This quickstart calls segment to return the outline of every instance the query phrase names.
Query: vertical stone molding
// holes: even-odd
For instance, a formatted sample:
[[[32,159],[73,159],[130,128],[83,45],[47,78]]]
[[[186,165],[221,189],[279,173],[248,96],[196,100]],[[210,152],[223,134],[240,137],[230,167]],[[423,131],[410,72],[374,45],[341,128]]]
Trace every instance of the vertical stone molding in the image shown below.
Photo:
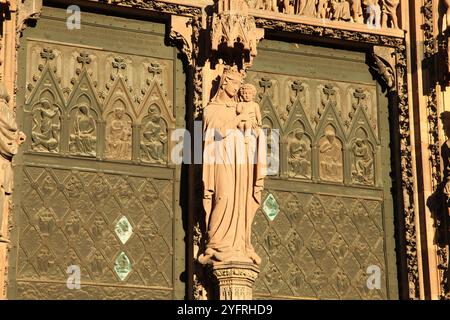
[[[0,3],[0,20],[1,24],[0,45],[0,178],[0,263],[0,299],[4,299],[6,295],[7,264],[9,240],[8,229],[9,216],[12,205],[11,200],[11,196],[13,189],[12,161],[14,156],[18,151],[18,147],[25,141],[25,135],[18,128],[15,118],[16,99],[17,87],[16,81],[17,75],[17,50],[19,47],[19,40],[22,33],[27,26],[29,21],[38,19],[42,5],[42,0],[12,0],[6,1],[2,0]]]
[[[210,268],[218,288],[217,298],[221,300],[252,300],[253,290],[253,285],[259,274],[259,267],[255,265],[236,262],[231,262],[227,263],[219,263],[215,264]]]

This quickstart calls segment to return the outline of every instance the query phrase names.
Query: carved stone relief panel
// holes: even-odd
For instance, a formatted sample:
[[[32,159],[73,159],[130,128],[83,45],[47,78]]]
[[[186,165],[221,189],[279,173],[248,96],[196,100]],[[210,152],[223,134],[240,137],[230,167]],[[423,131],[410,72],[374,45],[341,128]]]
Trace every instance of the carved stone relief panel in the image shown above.
[[[22,202],[16,213],[20,215],[22,223],[19,231],[21,238],[18,261],[19,295],[24,298],[37,298],[38,294],[33,295],[24,288],[52,279],[65,284],[67,276],[66,269],[68,265],[78,265],[81,269],[83,281],[111,286],[118,286],[127,291],[133,290],[128,285],[173,287],[172,257],[173,253],[171,220],[173,216],[172,205],[173,186],[170,181],[138,177],[128,177],[84,171],[75,171],[34,167],[24,167],[23,175],[27,186],[21,192]],[[83,286],[83,290],[72,290],[73,298],[85,298],[94,297],[86,292],[92,290]],[[49,298],[68,298],[68,290],[59,285],[54,290],[64,292],[63,297],[55,296],[52,290],[45,293]],[[153,199],[151,204],[146,200],[147,196]]]
[[[161,116],[161,111],[158,105],[154,104],[149,107],[148,116],[144,118],[140,143],[141,161],[145,162],[161,164],[166,162],[168,152],[167,143],[169,139],[168,134],[168,128],[166,123]]]
[[[324,19],[328,20],[362,24],[366,23],[369,28],[378,27],[399,29],[399,0],[369,0],[365,1],[359,0],[286,0],[279,1],[275,0],[250,0],[249,3],[250,8],[267,11],[276,12],[292,15],[304,16],[309,18]]]
[[[388,297],[386,287],[386,261],[384,252],[385,238],[383,227],[383,200],[368,199],[331,195],[319,195],[311,193],[277,191],[269,188],[263,197],[273,194],[279,203],[280,211],[276,218],[272,221],[260,212],[256,215],[253,234],[253,239],[257,252],[263,260],[260,276],[255,285],[255,297],[264,299],[268,297],[277,298],[293,297],[311,299],[384,299]],[[381,272],[381,290],[368,290],[366,269],[372,265],[380,266]]]
[[[179,280],[184,268],[184,248],[178,237],[182,232],[179,198],[179,167],[170,164],[168,157],[170,131],[176,129],[176,119],[185,116],[185,80],[181,61],[177,60],[176,49],[165,45],[165,25],[83,12],[83,30],[65,33],[66,10],[44,7],[46,13],[35,28],[26,29],[20,51],[19,86],[27,89],[18,91],[18,119],[29,137],[15,168],[17,194],[14,200],[13,228],[12,235],[17,246],[11,250],[10,262],[18,267],[11,271],[8,295],[14,299],[138,299],[182,299],[185,285]],[[66,285],[68,266],[80,266],[82,289],[70,291]]]
[[[47,152],[56,153],[60,151],[61,117],[61,109],[54,103],[54,99],[51,98],[50,92],[48,92],[49,98],[42,97],[31,109],[32,116],[31,145],[32,150],[40,152]],[[42,96],[45,96],[45,92],[43,92]]]
[[[364,54],[360,54],[267,40],[260,45],[258,58],[247,79],[258,88],[261,109],[269,124],[280,132],[281,174],[267,178],[260,212],[256,215],[253,230],[253,241],[256,251],[262,257],[261,273],[255,285],[255,298],[294,299],[397,299],[395,272],[395,245],[392,240],[394,227],[389,164],[381,162],[382,157],[389,158],[389,144],[387,99],[380,94],[380,90],[372,76]],[[381,290],[370,290],[367,286],[367,267],[376,266],[381,269]]]
[[[312,158],[311,139],[305,132],[303,125],[299,122],[298,128],[289,134],[287,138],[288,162],[289,166],[288,171],[290,177],[302,178],[311,179],[312,175]]]
[[[45,152],[123,161],[130,161],[139,159],[143,164],[168,165],[169,134],[175,127],[175,111],[171,102],[173,98],[173,64],[171,60],[105,52],[94,47],[81,49],[73,46],[31,40],[26,49],[31,63],[27,64],[27,88],[25,109],[29,114],[31,137],[30,151]]]
[[[280,133],[280,168],[283,177],[306,180],[315,180],[334,183],[349,183],[359,185],[374,186],[377,173],[376,160],[380,144],[378,137],[380,133],[378,123],[377,90],[375,86],[364,83],[356,84],[348,82],[331,81],[278,74],[268,74],[250,71],[247,79],[259,89],[259,102],[263,119],[263,127],[268,129],[269,155],[272,149],[271,133],[275,129]]]
[[[318,145],[319,147],[319,168],[320,176],[321,180],[325,181],[336,182],[343,182],[343,150],[342,143],[336,135],[336,129],[330,125],[325,128],[324,135],[319,141]]]
[[[98,115],[93,111],[88,103],[81,103],[71,110],[70,119],[75,119],[69,123],[71,123],[69,149],[71,153],[79,155],[95,157],[96,156],[97,140],[98,135],[97,130]]]
[[[132,120],[129,114],[126,110],[126,104],[121,100],[116,100],[113,104],[112,110],[106,117],[106,158],[114,160],[131,160],[132,156]]]

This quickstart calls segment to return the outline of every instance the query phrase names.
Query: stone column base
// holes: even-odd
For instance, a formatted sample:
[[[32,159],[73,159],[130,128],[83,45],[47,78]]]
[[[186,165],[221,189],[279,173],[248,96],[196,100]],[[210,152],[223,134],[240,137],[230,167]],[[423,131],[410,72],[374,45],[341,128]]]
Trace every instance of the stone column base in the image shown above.
[[[250,263],[234,262],[229,262],[225,263],[214,263],[211,267],[214,278],[218,287],[217,294],[219,300],[252,300],[253,285],[258,276],[260,271],[258,266]]]

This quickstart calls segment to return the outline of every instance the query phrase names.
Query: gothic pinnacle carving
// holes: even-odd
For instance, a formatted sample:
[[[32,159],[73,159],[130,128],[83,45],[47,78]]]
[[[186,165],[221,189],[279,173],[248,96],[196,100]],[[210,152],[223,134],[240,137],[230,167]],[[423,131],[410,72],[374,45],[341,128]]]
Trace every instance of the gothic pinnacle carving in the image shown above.
[[[259,42],[264,36],[264,30],[256,28],[255,19],[248,14],[248,4],[243,0],[221,0],[217,2],[217,10],[212,19],[211,47],[213,52],[219,52],[226,63],[230,65],[236,65],[241,69],[245,70],[251,66],[257,54],[257,46]]]

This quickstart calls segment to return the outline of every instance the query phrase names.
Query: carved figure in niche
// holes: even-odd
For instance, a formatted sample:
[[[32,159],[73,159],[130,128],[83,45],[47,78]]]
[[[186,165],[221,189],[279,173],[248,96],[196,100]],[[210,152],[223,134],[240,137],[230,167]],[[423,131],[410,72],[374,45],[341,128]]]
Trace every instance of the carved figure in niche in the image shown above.
[[[322,180],[334,182],[343,182],[343,164],[342,145],[336,137],[335,129],[330,126],[325,130],[325,137],[322,138],[319,143],[319,148],[320,176]]]
[[[268,173],[274,175],[278,174],[279,162],[279,146],[277,143],[280,138],[277,130],[273,130],[273,125],[271,121],[266,116],[263,120],[262,130],[265,134],[267,145],[265,152],[267,156],[267,161]]]
[[[245,143],[248,143],[251,136],[252,132],[261,128],[262,124],[262,119],[259,104],[253,101],[255,97],[257,92],[255,86],[249,84],[245,84],[239,89],[239,94],[241,102],[237,104],[236,111],[238,115],[244,114],[248,117],[249,121],[241,122],[238,126],[239,129],[244,130]],[[258,134],[256,131],[256,137]]]
[[[78,179],[73,176],[72,176],[67,184],[66,189],[70,198],[78,198],[80,197],[82,192],[83,192],[83,185]]]
[[[6,209],[9,201],[8,199],[13,191],[13,171],[11,163],[13,156],[17,154],[19,146],[25,141],[25,134],[18,129],[13,112],[8,105],[10,98],[4,83],[0,83],[0,162],[1,173],[0,182],[0,242],[8,242],[2,235],[3,225],[3,213]]]
[[[354,184],[355,183],[372,185],[374,177],[374,166],[373,153],[369,144],[366,140],[360,138],[356,138],[352,146],[352,151],[354,160],[352,174]]]
[[[105,231],[105,222],[101,216],[97,216],[94,218],[94,222],[91,228],[91,230],[92,236],[95,241],[101,240]]]
[[[310,178],[311,175],[310,149],[311,151],[310,143],[307,137],[304,136],[304,129],[298,129],[288,140],[287,146],[288,152],[289,176],[293,177]]]
[[[364,21],[363,15],[362,6],[361,0],[350,0],[351,10],[351,14],[352,18],[355,23],[363,23]]]
[[[333,20],[337,20],[350,21],[351,19],[350,9],[350,5],[348,1],[346,0],[332,0],[331,5],[331,17]]]
[[[378,2],[378,0],[365,0],[364,3],[366,7],[367,15],[367,20],[366,25],[367,23],[368,28],[381,28],[381,8]]]
[[[121,107],[117,107],[114,109],[113,118],[108,126],[107,135],[107,157],[111,159],[120,160],[131,160],[131,138],[132,134],[130,121],[124,120],[125,110]]]
[[[54,215],[51,209],[46,208],[42,208],[37,214],[38,218],[39,229],[42,234],[47,236],[51,234],[53,231],[56,225],[56,223]]]
[[[344,295],[348,290],[350,286],[349,282],[350,282],[345,274],[342,270],[339,270],[339,271],[336,276],[336,286],[340,295]]]
[[[66,220],[66,225],[65,229],[66,233],[69,237],[78,235],[81,227],[80,224],[80,219],[76,212],[75,214]]]
[[[199,256],[198,261],[203,264],[211,264],[216,261],[223,262],[238,261],[242,262],[260,264],[261,259],[256,253],[251,243],[251,227],[256,212],[260,205],[265,175],[266,143],[264,134],[260,132],[259,136],[247,144],[241,142],[238,126],[243,122],[251,121],[247,113],[236,114],[236,97],[242,82],[242,74],[235,68],[228,68],[222,74],[218,91],[214,98],[206,107],[204,113],[204,125],[205,137],[203,175],[204,195],[203,204],[206,214],[205,218],[207,234],[206,248],[205,253]],[[237,155],[241,158],[236,162]]]
[[[44,152],[59,152],[59,139],[60,121],[58,108],[47,99],[43,99],[40,103],[40,105],[33,110],[32,146],[33,150]]]
[[[398,29],[398,20],[397,11],[399,4],[400,0],[382,0],[382,26],[385,27],[389,27],[387,23],[391,22],[391,26],[390,27]]]
[[[150,117],[145,125],[143,129],[140,146],[141,148],[141,159],[146,162],[163,164],[166,161],[164,160],[165,152],[164,148],[167,141],[167,130],[164,126],[164,122],[161,118],[160,108],[154,104],[149,107],[148,113]]]
[[[43,248],[39,253],[36,258],[37,262],[37,268],[40,272],[45,273],[47,273],[49,269],[51,264],[52,264],[51,260],[51,256],[49,251],[47,248]]]
[[[317,11],[316,6],[317,0],[298,0],[297,3],[297,8],[296,12],[297,14],[305,16],[314,18],[317,14]],[[320,0],[319,3],[321,2]]]
[[[91,186],[92,190],[91,193],[93,198],[96,203],[100,203],[101,204],[105,202],[105,200],[109,198],[111,192],[109,185],[101,178],[97,178],[93,184]]]
[[[96,134],[96,123],[94,117],[90,113],[90,108],[85,104],[81,104],[78,108],[76,115],[74,127],[73,132],[70,136],[70,151],[74,153],[83,155],[92,156],[96,156],[96,143],[97,139]]]
[[[90,264],[91,270],[94,274],[102,274],[104,270],[104,260],[102,255],[99,251],[95,251],[92,260]]]

